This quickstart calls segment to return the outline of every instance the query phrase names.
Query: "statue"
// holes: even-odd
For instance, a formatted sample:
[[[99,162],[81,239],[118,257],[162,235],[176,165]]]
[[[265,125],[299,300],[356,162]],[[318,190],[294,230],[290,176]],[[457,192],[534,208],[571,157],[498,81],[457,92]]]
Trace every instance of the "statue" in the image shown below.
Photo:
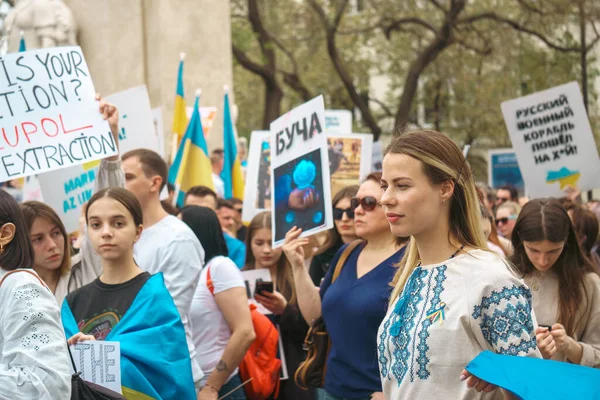
[[[6,17],[5,28],[8,41],[8,52],[17,52],[22,31],[24,36],[27,50],[63,46],[76,45],[76,26],[72,12],[62,0],[15,0],[15,6]]]

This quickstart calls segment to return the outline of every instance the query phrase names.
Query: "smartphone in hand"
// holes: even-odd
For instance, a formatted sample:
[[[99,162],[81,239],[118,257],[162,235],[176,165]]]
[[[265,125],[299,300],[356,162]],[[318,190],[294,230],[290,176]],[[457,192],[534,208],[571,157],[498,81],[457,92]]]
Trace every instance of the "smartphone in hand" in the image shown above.
[[[273,282],[270,282],[258,280],[256,282],[255,290],[255,294],[263,295],[263,292],[266,292],[273,293],[274,289],[274,287]]]

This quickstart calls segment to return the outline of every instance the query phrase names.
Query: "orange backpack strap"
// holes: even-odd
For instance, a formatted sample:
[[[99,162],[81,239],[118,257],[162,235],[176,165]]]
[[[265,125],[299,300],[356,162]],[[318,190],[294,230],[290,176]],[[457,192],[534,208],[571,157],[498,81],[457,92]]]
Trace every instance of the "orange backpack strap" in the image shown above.
[[[360,245],[363,241],[359,239],[348,244],[339,258],[334,271],[331,284],[333,284],[340,274],[343,267],[348,258],[354,249]]]
[[[17,269],[19,270],[14,270],[7,273],[6,273],[0,281],[0,287],[4,281],[8,276],[13,274],[15,273],[22,272],[27,273],[35,277],[41,284],[43,286],[47,289],[50,290],[44,281],[35,273],[30,270],[22,269]]]
[[[210,270],[210,264],[206,266],[207,270],[207,279],[206,283],[207,287],[212,295],[214,296],[214,285],[211,277]]]

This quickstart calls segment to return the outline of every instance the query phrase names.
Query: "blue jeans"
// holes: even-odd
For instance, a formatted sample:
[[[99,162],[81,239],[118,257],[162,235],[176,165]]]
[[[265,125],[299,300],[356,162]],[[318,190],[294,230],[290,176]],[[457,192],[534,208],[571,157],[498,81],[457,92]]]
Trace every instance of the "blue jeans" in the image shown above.
[[[350,399],[346,398],[342,398],[332,395],[328,393],[323,389],[321,388],[317,388],[316,391],[316,400],[370,400],[371,396],[360,398]]]
[[[230,381],[223,385],[219,392],[219,398],[230,392],[242,384],[242,382],[238,374],[237,374],[229,380]],[[245,392],[243,387],[240,388],[226,397],[225,400],[247,400],[246,397]]]

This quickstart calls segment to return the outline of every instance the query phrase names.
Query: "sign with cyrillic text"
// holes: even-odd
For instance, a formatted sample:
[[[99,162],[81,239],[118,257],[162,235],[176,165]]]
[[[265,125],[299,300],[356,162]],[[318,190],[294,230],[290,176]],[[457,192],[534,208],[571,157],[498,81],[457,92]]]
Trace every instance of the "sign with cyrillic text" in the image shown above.
[[[8,54],[3,56],[0,61],[0,182],[81,164],[116,154],[117,149],[108,124],[99,112],[93,84],[87,64],[80,47],[63,47]]]
[[[348,110],[325,110],[325,129],[327,133],[332,134],[341,134],[343,135],[352,133],[352,112]]]
[[[273,244],[276,248],[283,244],[286,233],[294,226],[303,229],[302,236],[309,236],[333,227],[328,146],[325,130],[324,102],[323,97],[319,96],[290,111],[270,124],[271,156],[273,173],[271,175],[271,202],[273,213],[272,224]]]
[[[518,158],[518,164],[523,175],[526,191],[533,197],[561,197],[569,184],[583,191],[600,187],[600,161],[588,117],[583,102],[582,96],[577,81],[566,84],[502,103],[501,108],[513,146]]]
[[[84,341],[76,344],[70,347],[71,352],[76,367],[81,374],[81,378],[116,392],[122,394],[120,360],[120,342],[96,341]]]

